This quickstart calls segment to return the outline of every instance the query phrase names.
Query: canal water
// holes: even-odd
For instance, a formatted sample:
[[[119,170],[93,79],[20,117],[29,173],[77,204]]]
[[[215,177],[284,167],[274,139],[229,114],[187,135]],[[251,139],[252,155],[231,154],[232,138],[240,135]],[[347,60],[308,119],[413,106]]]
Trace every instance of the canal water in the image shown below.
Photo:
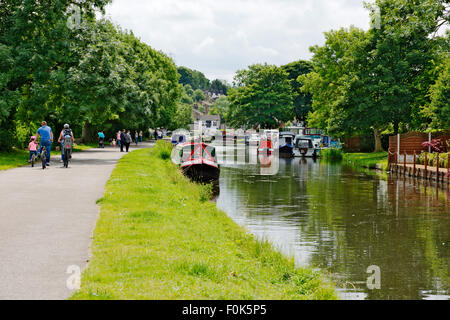
[[[413,180],[391,177],[382,177],[366,172],[356,170],[341,164],[332,164],[319,160],[294,158],[290,159],[279,159],[278,170],[273,171],[274,175],[267,175],[267,161],[236,164],[231,161],[221,165],[220,192],[216,204],[239,224],[245,227],[259,238],[268,240],[282,252],[295,257],[297,265],[317,268],[330,275],[341,299],[450,299],[450,191]],[[380,289],[368,288],[367,281],[370,276],[370,284],[380,284]],[[377,267],[380,271],[379,278],[372,278]]]

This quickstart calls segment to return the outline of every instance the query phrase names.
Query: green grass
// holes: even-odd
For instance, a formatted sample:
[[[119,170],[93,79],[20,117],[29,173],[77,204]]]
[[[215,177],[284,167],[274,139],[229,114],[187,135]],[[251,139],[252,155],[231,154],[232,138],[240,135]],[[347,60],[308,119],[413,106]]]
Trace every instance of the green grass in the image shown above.
[[[209,199],[212,188],[192,183],[186,179],[170,160],[164,160],[166,147],[159,142],[155,148],[137,150],[123,157],[112,174],[106,186],[104,197],[98,201],[101,211],[95,232],[92,249],[93,255],[87,269],[83,272],[81,289],[73,295],[71,299],[262,299],[336,299],[336,294],[330,283],[322,274],[308,269],[296,269],[293,260],[276,251],[269,243],[258,241],[221,211]]]
[[[326,149],[322,149],[320,152],[320,157],[331,161],[339,161],[343,159],[344,154],[342,150],[341,149],[333,148],[328,148]]]
[[[28,165],[28,163],[29,151],[23,150],[14,150],[13,152],[5,153],[0,153],[0,171],[6,170],[22,166]]]
[[[343,159],[353,166],[367,168],[371,169],[375,169],[378,167],[383,169],[383,170],[387,169],[387,162],[388,152],[378,152],[376,153],[345,153]]]
[[[6,153],[0,153],[0,171],[7,170],[19,167],[28,165],[29,151],[27,150],[16,150]],[[74,146],[73,152],[81,152],[90,149],[98,147],[98,144],[94,143],[89,144],[78,144]],[[55,150],[55,144],[53,144],[52,149],[52,155],[61,153]]]

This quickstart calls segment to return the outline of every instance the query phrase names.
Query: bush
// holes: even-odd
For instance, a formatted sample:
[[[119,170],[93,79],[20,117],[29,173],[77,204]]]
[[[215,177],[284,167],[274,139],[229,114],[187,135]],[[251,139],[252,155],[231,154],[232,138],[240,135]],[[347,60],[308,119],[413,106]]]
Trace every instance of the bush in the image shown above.
[[[158,140],[153,148],[153,152],[160,158],[164,160],[167,160],[171,158],[172,148],[173,150],[173,145],[170,143],[166,141],[162,140]]]
[[[0,152],[7,152],[11,151],[14,146],[15,146],[17,142],[15,140],[14,133],[13,135],[12,130],[8,130],[6,129],[0,128]]]
[[[446,168],[448,164],[449,159],[448,158],[448,153],[440,153],[439,156],[439,164],[441,168]],[[429,166],[436,166],[437,162],[437,153],[427,153],[427,161]],[[425,163],[425,152],[423,152],[419,155],[418,155],[416,160],[418,164],[420,164],[424,165]]]
[[[343,152],[341,149],[333,148],[329,148],[327,149],[322,149],[320,152],[320,156],[325,159],[335,161],[339,161],[343,159]]]

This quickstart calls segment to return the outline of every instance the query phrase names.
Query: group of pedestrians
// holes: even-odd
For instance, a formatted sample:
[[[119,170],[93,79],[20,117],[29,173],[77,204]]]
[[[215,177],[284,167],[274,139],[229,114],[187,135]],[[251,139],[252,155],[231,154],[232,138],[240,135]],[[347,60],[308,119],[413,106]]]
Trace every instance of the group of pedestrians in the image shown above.
[[[28,148],[29,152],[29,157],[28,162],[30,162],[32,155],[38,156],[41,152],[42,147],[45,147],[46,153],[46,165],[49,166],[51,157],[51,150],[54,138],[53,133],[51,127],[48,126],[46,121],[42,121],[41,126],[37,131],[36,136],[31,136]],[[63,148],[63,143],[65,138],[71,138],[73,144],[75,139],[72,131],[70,128],[69,124],[65,124],[64,127],[59,136],[58,141],[61,147],[61,163],[64,159]],[[40,147],[37,142],[40,136]]]
[[[124,146],[126,152],[129,152],[129,148],[132,141],[133,141],[130,130],[126,131],[124,128],[122,131],[118,131],[116,135],[117,140],[116,140],[118,148],[119,146],[120,148],[120,152],[124,152]],[[138,143],[143,141],[143,133],[142,131],[138,132],[139,131],[135,130],[134,137],[134,141],[137,146],[139,144]]]

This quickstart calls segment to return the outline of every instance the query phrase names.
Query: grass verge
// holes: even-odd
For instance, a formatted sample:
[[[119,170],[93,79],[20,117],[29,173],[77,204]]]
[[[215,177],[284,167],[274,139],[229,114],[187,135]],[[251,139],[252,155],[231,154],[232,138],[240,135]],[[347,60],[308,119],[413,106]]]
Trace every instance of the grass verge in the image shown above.
[[[7,170],[28,165],[29,151],[27,150],[15,150],[11,152],[5,152],[0,153],[0,171]],[[78,144],[73,147],[73,152],[81,152],[90,149],[98,147],[98,144],[93,143],[91,144]],[[55,151],[55,144],[53,144],[52,149],[52,156],[56,154],[60,154],[60,151]]]
[[[275,250],[269,243],[259,241],[240,227],[223,212],[217,209],[215,203],[209,202],[210,187],[198,185],[187,180],[170,160],[163,160],[166,148],[158,146],[163,142],[159,142],[153,150],[143,149],[132,152],[121,159],[107,184],[104,197],[98,201],[101,211],[95,232],[92,249],[93,255],[88,267],[83,273],[81,289],[74,294],[71,299],[266,299],[336,299],[336,293],[330,284],[320,273],[307,269],[296,268],[293,261]]]
[[[376,153],[345,153],[343,159],[347,162],[353,166],[366,168],[373,169],[378,169],[387,170],[387,164],[388,152],[378,152]]]
[[[28,165],[28,162],[29,152],[25,150],[14,150],[14,151],[6,153],[0,153],[0,171],[6,170],[14,168],[23,166]]]

